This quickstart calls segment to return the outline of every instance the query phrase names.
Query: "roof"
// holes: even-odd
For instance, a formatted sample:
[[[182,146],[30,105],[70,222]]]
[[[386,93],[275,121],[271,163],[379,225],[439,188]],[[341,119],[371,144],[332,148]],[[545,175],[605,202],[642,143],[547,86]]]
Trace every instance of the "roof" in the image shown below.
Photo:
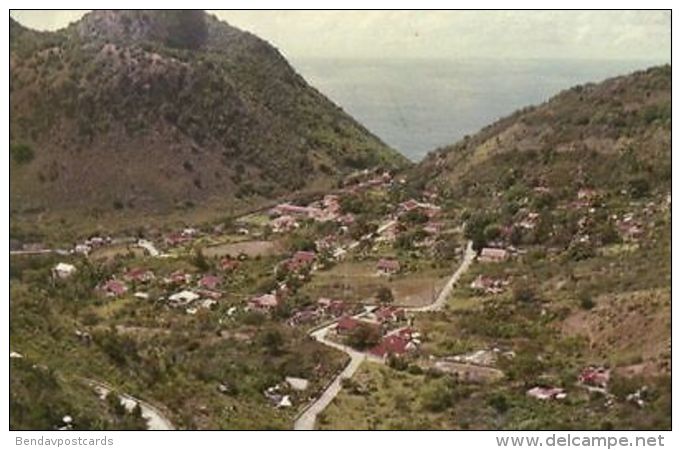
[[[370,353],[380,357],[385,357],[391,355],[400,355],[406,353],[409,340],[403,336],[396,334],[394,335],[386,336],[378,345],[370,350]]]
[[[204,287],[211,288],[212,288],[218,285],[221,281],[222,280],[218,277],[213,275],[204,275],[199,282],[199,284]]]
[[[378,261],[377,266],[378,269],[387,270],[392,270],[396,271],[400,269],[400,264],[398,260],[390,259],[383,259],[383,258]]]
[[[276,307],[278,304],[278,300],[276,296],[272,294],[262,294],[264,295],[254,297],[249,300],[249,304],[256,307],[267,308]]]
[[[127,286],[123,282],[116,280],[107,280],[102,287],[103,290],[116,295],[121,295],[127,291]]]
[[[348,316],[344,316],[338,321],[336,325],[336,329],[342,331],[350,331],[356,329],[360,324],[359,320]]]
[[[499,259],[499,258],[503,259],[507,256],[507,252],[505,249],[493,248],[488,247],[482,249],[480,255],[481,257],[486,258]]]

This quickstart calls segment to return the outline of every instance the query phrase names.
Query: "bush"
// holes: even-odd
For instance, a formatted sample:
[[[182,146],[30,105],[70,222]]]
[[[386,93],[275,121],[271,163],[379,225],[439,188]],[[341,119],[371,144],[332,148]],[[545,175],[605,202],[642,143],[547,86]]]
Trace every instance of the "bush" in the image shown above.
[[[521,284],[514,287],[513,293],[513,297],[515,301],[523,303],[529,303],[535,301],[537,298],[535,291],[529,286],[525,284]]]
[[[347,337],[347,344],[352,347],[361,350],[373,347],[379,343],[381,338],[381,333],[377,327],[367,324],[361,324]]]
[[[34,159],[34,153],[31,147],[26,144],[10,144],[10,154],[12,159],[18,164],[26,164],[30,162]]]
[[[496,394],[488,400],[488,404],[493,408],[499,413],[502,414],[506,412],[509,408],[508,400],[505,395],[501,394]]]
[[[595,307],[595,303],[591,297],[587,292],[582,292],[579,296],[579,303],[581,308],[586,310],[590,310]]]

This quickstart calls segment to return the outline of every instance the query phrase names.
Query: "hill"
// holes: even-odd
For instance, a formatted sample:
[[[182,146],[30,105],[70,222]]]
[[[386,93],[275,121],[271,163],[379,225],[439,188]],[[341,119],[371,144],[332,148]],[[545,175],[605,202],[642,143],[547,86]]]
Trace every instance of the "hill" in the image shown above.
[[[551,191],[556,200],[568,198],[579,188],[604,189],[611,191],[628,190],[632,196],[657,189],[664,190],[671,185],[671,66],[663,66],[611,79],[599,84],[588,84],[568,89],[541,105],[523,109],[483,129],[479,133],[456,144],[433,152],[415,169],[412,179],[439,189],[448,197],[463,202],[477,200],[498,205],[511,196],[521,198],[524,191],[542,187]],[[505,196],[495,195],[505,190]]]
[[[388,168],[403,167],[408,161],[391,149],[308,84],[268,42],[198,11],[95,11],[58,32],[35,32],[10,19],[11,202],[13,214],[76,212],[80,217],[97,216],[113,212],[139,215],[189,209],[209,205],[250,205],[299,190],[329,187],[341,175],[357,169],[381,166]]]

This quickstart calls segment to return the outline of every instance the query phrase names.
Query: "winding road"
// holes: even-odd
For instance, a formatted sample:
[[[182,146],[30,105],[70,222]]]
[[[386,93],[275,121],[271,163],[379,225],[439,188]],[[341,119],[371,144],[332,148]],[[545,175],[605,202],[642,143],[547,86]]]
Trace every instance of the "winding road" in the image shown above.
[[[332,341],[326,338],[327,333],[335,326],[336,321],[310,333],[311,337],[323,344],[346,353],[350,358],[350,362],[332,381],[318,399],[313,402],[299,415],[294,424],[294,430],[314,430],[317,417],[333,400],[338,394],[342,387],[342,380],[353,376],[359,368],[362,362],[367,359],[380,361],[380,359],[355,350],[350,347]],[[429,312],[441,310],[446,305],[447,301],[460,277],[467,271],[474,259],[476,254],[472,247],[472,241],[469,241],[465,249],[463,261],[449,279],[433,303],[422,307],[409,308],[405,311],[414,312]],[[363,316],[364,312],[354,317]]]
[[[170,420],[157,408],[149,403],[125,393],[118,393],[121,405],[125,407],[127,411],[132,411],[138,403],[139,404],[142,416],[147,422],[147,429],[152,430],[161,431],[174,430],[175,428]],[[102,400],[115,388],[105,383],[87,378],[86,383],[93,387]]]

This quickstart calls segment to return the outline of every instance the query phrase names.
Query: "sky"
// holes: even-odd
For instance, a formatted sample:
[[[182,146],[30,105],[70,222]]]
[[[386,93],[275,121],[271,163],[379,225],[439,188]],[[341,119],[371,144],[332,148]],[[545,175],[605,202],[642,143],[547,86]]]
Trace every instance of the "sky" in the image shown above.
[[[571,58],[603,60],[650,60],[670,63],[671,33],[671,13],[667,11],[210,11],[221,19],[239,28],[250,31],[272,43],[286,56],[292,59],[317,58],[474,58],[497,59],[522,58],[532,59]],[[43,30],[56,30],[81,17],[86,11],[12,11],[11,16],[27,27]]]

